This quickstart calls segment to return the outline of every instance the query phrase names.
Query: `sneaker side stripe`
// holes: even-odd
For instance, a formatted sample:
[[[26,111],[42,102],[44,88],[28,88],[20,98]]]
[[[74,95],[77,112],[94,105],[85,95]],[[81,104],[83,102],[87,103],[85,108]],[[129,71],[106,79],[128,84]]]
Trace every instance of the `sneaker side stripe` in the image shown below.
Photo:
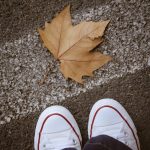
[[[80,145],[82,145],[82,143],[78,134],[75,129],[66,117],[61,114],[57,113],[53,113],[53,114],[48,115],[44,120],[41,127],[39,134],[38,143],[38,150],[41,150],[39,149],[40,145],[40,141],[41,135],[44,125],[48,118],[49,119],[51,117],[57,115],[55,116],[59,116],[63,118],[70,126],[71,127],[78,138],[80,142]]]
[[[94,117],[93,117],[91,126],[90,131],[90,140],[92,137],[92,131],[94,122],[97,114],[101,109],[106,108],[110,108],[116,111],[126,123],[130,129],[133,135],[136,142],[137,148],[139,150],[140,150],[140,148],[138,144],[138,141],[133,130],[128,122],[123,116],[117,109],[113,107],[108,105],[105,105],[103,106],[98,109],[97,110],[94,115]]]

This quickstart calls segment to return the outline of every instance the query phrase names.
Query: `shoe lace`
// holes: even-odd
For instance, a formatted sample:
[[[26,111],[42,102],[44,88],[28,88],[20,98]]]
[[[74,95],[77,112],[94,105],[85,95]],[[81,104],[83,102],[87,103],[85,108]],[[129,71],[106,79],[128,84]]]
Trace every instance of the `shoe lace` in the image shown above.
[[[110,136],[127,145],[129,145],[128,141],[132,140],[130,139],[130,135],[129,137],[127,132],[126,131],[126,127],[125,129],[124,123],[121,122],[121,123],[117,125],[107,126],[109,127],[104,127],[104,128],[103,132],[102,129],[100,132],[101,134]]]
[[[66,148],[70,148],[71,146],[71,148],[75,147],[75,146],[77,143],[75,139],[70,139],[63,137],[65,138],[54,139],[48,140],[43,143],[43,150],[58,150]]]
[[[129,138],[127,132],[123,131],[120,131],[116,137],[115,138],[121,142],[127,145],[130,144],[128,142]]]

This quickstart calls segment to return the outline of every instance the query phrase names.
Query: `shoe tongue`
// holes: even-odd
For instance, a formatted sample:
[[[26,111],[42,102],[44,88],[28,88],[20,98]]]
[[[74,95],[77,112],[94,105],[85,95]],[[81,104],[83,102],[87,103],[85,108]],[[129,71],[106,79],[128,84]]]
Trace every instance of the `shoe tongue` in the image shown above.
[[[66,130],[68,131],[64,131],[57,133],[58,132],[54,133],[50,133],[52,134],[46,133],[42,133],[41,137],[42,135],[41,139],[44,139],[41,142],[42,150],[44,147],[44,150],[49,150],[53,149],[51,150],[63,149],[69,146],[69,147],[73,147],[73,138],[71,136],[71,130]]]

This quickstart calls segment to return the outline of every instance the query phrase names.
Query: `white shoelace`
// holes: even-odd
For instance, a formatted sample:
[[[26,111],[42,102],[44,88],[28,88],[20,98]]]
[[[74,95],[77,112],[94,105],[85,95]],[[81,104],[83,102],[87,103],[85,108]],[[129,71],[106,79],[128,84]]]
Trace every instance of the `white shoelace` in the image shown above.
[[[122,132],[119,132],[117,136],[115,138],[126,145],[128,145],[128,141],[129,139],[127,133],[124,131],[120,131]]]
[[[120,122],[117,126],[115,123],[115,125],[104,127],[102,130],[102,127],[98,128],[100,127],[96,127],[97,129],[96,128],[95,133],[99,133],[98,132],[104,135],[107,135],[112,137],[123,143],[127,145],[129,145],[128,141],[129,141],[131,140],[129,136],[128,135],[128,134],[125,129],[124,123],[121,122],[121,124]]]
[[[69,139],[65,137],[64,138],[54,139],[49,140],[45,141],[42,145],[43,150],[59,150],[69,147],[67,148],[71,147],[75,147],[77,143],[74,139]]]

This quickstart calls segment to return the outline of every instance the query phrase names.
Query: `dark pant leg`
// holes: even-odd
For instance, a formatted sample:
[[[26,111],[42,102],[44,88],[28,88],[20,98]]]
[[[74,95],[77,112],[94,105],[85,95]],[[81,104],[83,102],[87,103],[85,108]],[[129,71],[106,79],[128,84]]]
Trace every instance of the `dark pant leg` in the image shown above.
[[[91,139],[91,140],[87,142],[83,149],[84,150],[131,150],[130,148],[121,142],[109,136],[105,135],[102,135],[95,137]]]

